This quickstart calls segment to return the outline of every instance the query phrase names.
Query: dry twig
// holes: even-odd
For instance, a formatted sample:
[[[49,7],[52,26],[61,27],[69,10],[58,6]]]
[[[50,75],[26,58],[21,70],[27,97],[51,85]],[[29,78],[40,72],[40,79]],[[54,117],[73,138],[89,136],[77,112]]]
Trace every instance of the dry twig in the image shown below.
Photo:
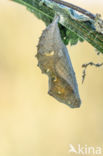
[[[92,66],[99,67],[103,65],[103,63],[98,63],[96,64],[92,62],[88,62],[90,63],[84,64],[83,63],[82,68],[84,68],[82,76],[82,84],[84,82],[86,74],[86,70],[88,66]]]

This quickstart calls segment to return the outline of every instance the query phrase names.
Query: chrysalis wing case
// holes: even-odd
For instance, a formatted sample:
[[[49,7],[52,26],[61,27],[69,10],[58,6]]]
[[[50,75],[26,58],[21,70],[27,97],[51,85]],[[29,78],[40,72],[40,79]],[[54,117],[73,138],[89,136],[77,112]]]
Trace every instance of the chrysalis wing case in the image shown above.
[[[56,16],[53,21],[43,32],[40,38],[37,50],[37,54],[36,56],[38,60],[38,65],[43,73],[47,74],[49,78],[49,89],[48,93],[59,101],[68,105],[73,108],[80,107],[81,101],[79,96],[77,83],[76,80],[75,75],[71,62],[68,52],[66,47],[62,41],[60,34],[60,32],[58,26],[59,16]]]

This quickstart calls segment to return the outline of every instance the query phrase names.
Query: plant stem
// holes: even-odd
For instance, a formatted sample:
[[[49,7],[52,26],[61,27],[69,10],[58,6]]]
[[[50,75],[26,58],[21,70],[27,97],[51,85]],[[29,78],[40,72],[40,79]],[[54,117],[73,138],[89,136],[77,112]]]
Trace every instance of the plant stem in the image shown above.
[[[17,2],[26,6],[29,10],[30,11],[35,14],[38,18],[42,19],[47,25],[51,22],[54,17],[55,13],[59,14],[62,18],[63,16],[63,20],[60,20],[60,23],[62,27],[65,31],[64,33],[67,34],[68,31],[70,31],[74,33],[79,37],[87,41],[88,42],[95,48],[100,52],[103,53],[103,34],[96,31],[96,30],[93,26],[93,22],[95,22],[95,15],[79,7],[69,3],[59,0],[47,0],[49,3],[49,5],[44,2],[41,7],[40,2],[42,1],[40,0],[11,0]],[[89,17],[90,20],[86,21],[80,21],[72,18],[70,12],[71,7],[74,11],[75,10],[82,13]],[[61,6],[67,6],[66,8]],[[69,32],[68,34],[68,39],[69,37]],[[69,9],[66,9],[67,8]]]

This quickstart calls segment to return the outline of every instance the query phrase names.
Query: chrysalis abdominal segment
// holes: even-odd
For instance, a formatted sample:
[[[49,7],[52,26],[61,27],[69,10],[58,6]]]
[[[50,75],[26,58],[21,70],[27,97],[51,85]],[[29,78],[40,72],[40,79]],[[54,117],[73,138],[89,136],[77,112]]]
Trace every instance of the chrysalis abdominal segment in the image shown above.
[[[53,21],[43,32],[40,38],[37,50],[37,56],[36,54],[38,61],[38,65],[43,73],[47,74],[49,78],[49,89],[48,93],[59,101],[68,105],[73,108],[80,107],[80,105],[81,101],[79,96],[77,83],[76,80],[75,75],[71,62],[66,46],[64,44],[61,39],[60,32],[58,26],[59,16],[56,16]]]

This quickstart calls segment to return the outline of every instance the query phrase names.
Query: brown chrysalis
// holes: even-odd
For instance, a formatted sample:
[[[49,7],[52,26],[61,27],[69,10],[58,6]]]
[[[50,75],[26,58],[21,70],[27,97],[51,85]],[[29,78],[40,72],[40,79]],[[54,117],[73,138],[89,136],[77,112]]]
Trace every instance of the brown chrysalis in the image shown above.
[[[76,80],[75,75],[71,62],[68,52],[66,47],[62,41],[60,34],[60,32],[58,26],[59,16],[56,16],[53,21],[43,32],[40,38],[37,50],[37,54],[36,56],[38,60],[38,65],[43,73],[47,74],[49,78],[49,89],[48,93],[59,101],[68,105],[73,108],[80,107],[81,102],[78,91],[78,86]]]

